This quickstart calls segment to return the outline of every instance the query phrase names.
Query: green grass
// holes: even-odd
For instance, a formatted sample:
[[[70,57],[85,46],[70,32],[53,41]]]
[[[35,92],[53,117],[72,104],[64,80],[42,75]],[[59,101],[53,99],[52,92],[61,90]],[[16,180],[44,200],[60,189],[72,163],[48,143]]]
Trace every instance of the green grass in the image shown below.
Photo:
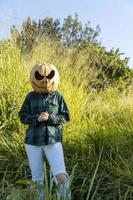
[[[26,95],[31,89],[29,78],[29,74],[32,67],[35,63],[44,61],[55,64],[59,70],[61,81],[58,89],[64,96],[69,107],[71,115],[71,123],[64,125],[64,138],[63,142],[65,157],[68,172],[70,175],[74,165],[77,165],[71,186],[73,199],[84,200],[128,200],[133,199],[133,149],[133,104],[132,85],[126,91],[120,92],[117,88],[108,88],[107,90],[99,92],[90,89],[87,93],[85,89],[88,80],[86,74],[87,64],[85,53],[81,54],[77,60],[73,62],[73,51],[68,51],[64,49],[58,44],[45,39],[39,46],[35,48],[31,55],[27,54],[22,56],[12,40],[1,44],[0,59],[0,181],[0,199],[15,200],[26,198],[29,191],[22,183],[18,186],[17,180],[31,180],[26,154],[24,150],[23,144],[25,132],[25,128],[20,122],[18,118],[18,112],[23,101]],[[50,183],[50,176],[49,167],[47,164],[48,190],[47,195],[51,194]],[[96,74],[89,68],[89,80],[95,79]],[[47,199],[54,198],[53,193]],[[85,66],[84,70],[80,70],[82,66]]]

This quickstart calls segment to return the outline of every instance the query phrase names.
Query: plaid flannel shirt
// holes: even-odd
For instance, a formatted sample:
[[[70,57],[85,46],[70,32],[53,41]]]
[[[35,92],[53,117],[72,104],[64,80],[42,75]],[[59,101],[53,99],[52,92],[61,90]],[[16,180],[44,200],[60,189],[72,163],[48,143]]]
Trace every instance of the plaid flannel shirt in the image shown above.
[[[24,124],[28,124],[29,126],[27,130],[26,131],[25,143],[28,144],[37,145],[35,146],[51,144],[60,141],[61,143],[62,139],[62,124],[70,120],[70,118],[69,111],[62,95],[58,92],[57,91],[52,93],[52,92],[42,94],[32,91],[34,92],[31,92],[27,95],[19,112],[19,116],[22,123]],[[49,114],[49,118],[48,121],[43,122],[39,122],[37,119],[41,112],[46,112],[46,110]]]

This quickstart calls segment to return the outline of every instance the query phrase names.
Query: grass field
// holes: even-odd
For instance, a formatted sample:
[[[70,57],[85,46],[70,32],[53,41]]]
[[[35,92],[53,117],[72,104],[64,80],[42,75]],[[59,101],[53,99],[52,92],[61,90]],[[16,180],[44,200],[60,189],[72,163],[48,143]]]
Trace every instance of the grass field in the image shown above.
[[[56,65],[60,73],[61,81],[58,89],[63,95],[69,107],[71,115],[71,122],[64,126],[64,138],[63,143],[67,168],[69,175],[74,168],[74,173],[72,185],[72,199],[85,200],[133,200],[133,90],[132,86],[121,92],[116,88],[111,87],[103,91],[98,92],[95,90],[86,91],[84,86],[87,84],[87,80],[94,79],[93,74],[95,75],[93,71],[89,71],[90,76],[86,78],[86,68],[80,71],[80,65],[88,65],[85,62],[85,55],[80,55],[79,59],[73,64],[72,52],[61,49],[60,45],[45,39],[38,47],[34,48],[32,55],[26,54],[22,56],[21,52],[15,45],[13,41],[7,41],[2,43],[0,49],[0,189],[0,200],[24,200],[28,199],[28,191],[27,186],[30,179],[30,174],[26,156],[23,145],[25,133],[25,128],[20,122],[18,118],[18,112],[23,101],[26,95],[31,89],[29,78],[29,74],[32,66],[36,63],[45,61]],[[50,176],[49,167],[46,160],[46,167],[48,183],[47,190],[50,191]],[[53,195],[48,193],[47,200],[57,198]]]

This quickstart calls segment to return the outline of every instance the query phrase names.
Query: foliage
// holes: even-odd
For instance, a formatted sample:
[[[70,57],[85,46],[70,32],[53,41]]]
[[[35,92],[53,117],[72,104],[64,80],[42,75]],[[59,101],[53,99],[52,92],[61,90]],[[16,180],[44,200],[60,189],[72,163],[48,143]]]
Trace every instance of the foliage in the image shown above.
[[[74,20],[71,15],[70,17],[69,15],[66,19],[65,18],[62,25],[59,19],[55,19],[55,20],[51,17],[47,17],[42,20],[41,19],[37,20],[39,21],[33,20],[29,17],[24,21],[22,25],[21,32],[13,25],[11,29],[12,38],[16,40],[17,45],[22,48],[22,50],[30,52],[34,46],[40,42],[41,38],[48,37],[52,40],[60,41],[62,43],[66,46],[71,46],[78,47],[85,43],[96,41],[97,36],[99,35],[100,29],[98,25],[97,26],[95,31],[90,25],[90,22],[86,23],[84,27],[78,18],[78,14],[75,14]]]
[[[81,66],[79,66],[79,71],[82,71],[86,73],[86,79],[88,79],[87,86],[86,84],[86,89],[92,88],[98,90],[105,89],[113,85],[117,87],[121,90],[125,89],[126,86],[131,84],[131,83],[133,79],[133,70],[128,68],[128,58],[126,57],[123,59],[121,59],[119,49],[107,51],[106,48],[97,43],[89,44],[81,48],[77,51],[73,52],[74,56],[73,61],[73,65],[78,68],[77,63]]]
[[[33,49],[32,54],[21,55],[20,50],[15,44],[14,40],[4,41],[0,44],[0,58],[1,63],[0,68],[0,123],[0,181],[0,198],[2,199],[23,193],[23,197],[28,191],[23,187],[22,182],[20,186],[17,185],[17,180],[24,179],[31,179],[26,154],[23,145],[25,132],[25,128],[19,121],[17,114],[25,96],[31,89],[29,81],[29,73],[32,67],[35,63],[44,61],[55,64],[58,67],[61,79],[59,90],[64,96],[71,112],[71,123],[64,125],[64,138],[63,143],[66,163],[68,172],[70,175],[74,165],[77,164],[74,177],[72,184],[72,192],[73,200],[77,199],[84,200],[118,200],[132,200],[133,196],[132,184],[133,164],[133,158],[132,154],[133,150],[133,100],[132,93],[133,91],[132,84],[127,85],[126,78],[124,79],[128,74],[133,72],[126,67],[126,61],[123,61],[116,55],[118,52],[113,51],[108,54],[104,48],[97,44],[86,45],[83,49],[81,48],[76,51],[72,48],[66,48],[58,42],[49,40],[49,38],[45,38],[37,47]],[[122,80],[126,86],[122,91],[115,84],[107,87],[103,90],[97,91],[92,84],[102,82],[102,79],[97,79],[97,74],[103,71],[109,79],[111,74],[104,67],[99,69],[96,63],[100,62],[106,67],[108,62],[112,67],[116,83],[120,82],[120,78],[112,63],[114,62],[118,69],[125,66],[125,72]],[[47,167],[48,177],[50,177],[49,169]]]
[[[84,71],[86,75],[85,79],[86,81],[84,86],[86,90],[94,89],[97,90],[105,89],[112,85],[117,87],[121,90],[125,89],[125,87],[131,84],[133,77],[133,72],[128,66],[128,59],[126,56],[123,60],[119,49],[112,49],[108,52],[97,39],[100,32],[99,26],[97,26],[95,30],[90,26],[90,22],[88,22],[84,25],[79,21],[78,14],[75,14],[75,17],[69,16],[66,19],[65,18],[62,25],[59,19],[54,19],[50,17],[47,17],[42,20],[33,20],[29,17],[24,21],[22,25],[21,32],[14,26],[11,28],[12,38],[19,48],[21,56],[25,56],[29,55],[29,59],[31,55],[35,53],[35,48],[40,49],[40,45],[44,50],[44,46],[47,50],[47,45],[51,45],[50,49],[54,46],[55,55],[62,57],[67,56],[70,61],[70,67],[76,68],[76,73],[74,79],[77,79],[77,73],[82,75],[78,80],[83,78]]]

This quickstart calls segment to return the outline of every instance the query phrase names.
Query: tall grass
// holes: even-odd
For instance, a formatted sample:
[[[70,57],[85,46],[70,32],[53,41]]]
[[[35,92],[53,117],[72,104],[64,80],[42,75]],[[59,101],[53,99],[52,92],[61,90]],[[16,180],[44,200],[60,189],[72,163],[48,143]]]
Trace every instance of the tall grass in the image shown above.
[[[26,94],[31,90],[29,79],[29,74],[32,67],[36,62],[41,62],[45,61],[56,65],[60,73],[61,81],[58,89],[64,96],[69,107],[71,115],[71,123],[64,125],[64,138],[63,142],[65,157],[68,173],[71,174],[72,167],[77,164],[72,185],[72,199],[87,200],[128,200],[133,199],[133,158],[132,154],[133,150],[133,103],[132,86],[129,87],[127,91],[119,92],[118,88],[110,88],[105,91],[98,92],[94,90],[86,92],[85,87],[88,81],[95,78],[96,72],[91,69],[87,69],[87,63],[88,57],[87,52],[82,52],[76,60],[74,58],[74,50],[67,50],[62,47],[56,42],[52,42],[45,38],[38,46],[34,48],[32,55],[27,54],[22,56],[13,41],[5,41],[0,46],[0,164],[0,174],[1,186],[0,199],[6,199],[6,196],[16,195],[22,191],[26,194],[26,187],[20,189],[17,185],[17,180],[21,180],[30,179],[30,173],[25,152],[23,146],[25,132],[25,128],[20,122],[18,118],[18,112]],[[89,70],[89,77],[86,76],[86,70]],[[14,200],[19,199],[19,197],[14,197]],[[49,169],[48,171],[48,177],[50,177]],[[24,195],[20,198],[23,199]]]

